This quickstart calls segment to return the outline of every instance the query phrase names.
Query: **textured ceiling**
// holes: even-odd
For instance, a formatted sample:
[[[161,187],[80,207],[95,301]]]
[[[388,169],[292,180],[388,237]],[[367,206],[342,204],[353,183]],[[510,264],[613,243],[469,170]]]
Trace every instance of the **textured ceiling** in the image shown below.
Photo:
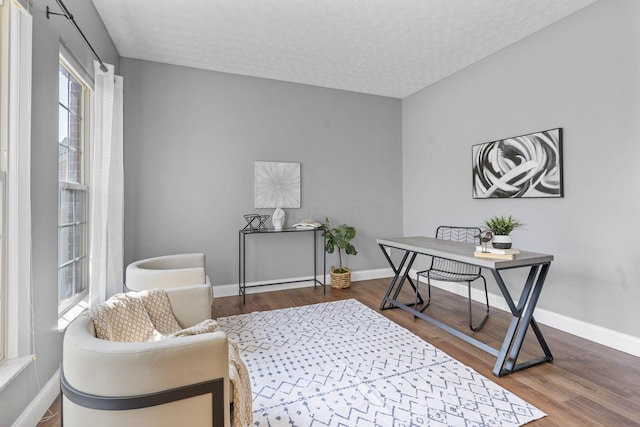
[[[400,98],[405,97],[537,31],[590,4],[596,0],[145,0],[93,0],[121,56],[218,71]]]

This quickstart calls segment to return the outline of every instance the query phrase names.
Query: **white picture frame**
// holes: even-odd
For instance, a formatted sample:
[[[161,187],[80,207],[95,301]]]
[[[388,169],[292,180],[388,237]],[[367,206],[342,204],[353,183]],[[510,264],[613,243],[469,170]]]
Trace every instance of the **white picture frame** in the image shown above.
[[[300,163],[259,161],[255,161],[255,208],[300,208]]]

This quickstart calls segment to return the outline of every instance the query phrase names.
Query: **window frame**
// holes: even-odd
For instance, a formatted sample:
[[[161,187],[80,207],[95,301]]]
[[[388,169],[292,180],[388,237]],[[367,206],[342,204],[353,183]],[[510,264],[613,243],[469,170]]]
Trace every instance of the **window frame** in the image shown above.
[[[6,200],[5,196],[6,192],[6,172],[2,168],[0,171],[0,363],[6,358],[7,354],[6,350],[7,346],[8,317],[7,312],[8,290],[7,281],[5,256],[7,248],[6,245],[6,232],[7,228],[6,223]],[[2,113],[2,107],[0,107],[0,113]]]
[[[0,369],[0,391],[21,370],[33,360],[30,354],[33,350],[32,337],[31,299],[32,289],[31,256],[31,99],[32,75],[32,39],[33,19],[30,12],[31,6],[30,0],[18,2],[0,2],[0,59],[0,171],[4,176],[4,194],[2,210],[2,255],[1,259],[3,270],[0,279],[2,321],[0,325],[0,360],[4,369]]]
[[[7,299],[8,295],[5,264],[6,242],[6,227],[5,223],[6,213],[6,203],[5,199],[6,189],[6,163],[4,159],[7,148],[7,144],[5,130],[0,133],[0,151],[2,154],[0,162],[0,363],[6,358],[8,322],[7,309]],[[9,37],[9,22],[7,9],[2,0],[0,0],[0,129],[6,129],[8,120],[8,105],[9,101],[7,93],[9,87],[8,78],[8,65],[9,47],[7,40]]]
[[[63,67],[73,79],[81,85],[82,91],[80,98],[81,125],[79,146],[81,154],[80,169],[78,175],[78,182],[60,181],[60,171],[58,171],[58,252],[60,248],[61,214],[61,195],[64,190],[82,191],[84,195],[83,221],[63,225],[74,227],[79,224],[83,224],[84,228],[83,238],[80,244],[82,256],[77,258],[74,253],[73,259],[63,262],[58,258],[58,286],[60,290],[60,271],[62,267],[75,263],[81,258],[82,279],[86,285],[81,292],[74,293],[70,298],[61,300],[58,290],[58,317],[63,317],[79,305],[85,306],[88,299],[90,286],[89,263],[89,229],[90,197],[89,174],[92,118],[93,92],[93,82],[66,47],[61,40],[59,60],[59,67]],[[60,148],[60,140],[57,144]],[[74,240],[74,249],[76,244]]]

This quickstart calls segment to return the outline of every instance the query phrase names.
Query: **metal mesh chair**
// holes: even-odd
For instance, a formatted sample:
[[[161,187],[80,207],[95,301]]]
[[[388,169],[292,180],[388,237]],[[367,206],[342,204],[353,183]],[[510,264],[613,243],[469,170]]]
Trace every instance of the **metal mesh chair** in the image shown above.
[[[488,316],[489,312],[489,308],[488,295],[486,281],[482,274],[480,267],[470,265],[433,256],[431,265],[429,269],[417,273],[416,282],[416,310],[418,303],[419,295],[418,291],[421,277],[426,279],[428,287],[428,298],[424,305],[420,311],[424,311],[429,306],[431,299],[431,279],[440,281],[451,282],[467,282],[468,286],[469,326],[472,331],[476,331],[481,328]],[[480,228],[474,227],[444,226],[439,226],[436,231],[436,238],[446,240],[469,243],[480,244],[480,237],[481,232]],[[472,313],[471,290],[471,282],[482,278],[484,288],[486,303],[486,312],[484,316],[477,325],[473,325]]]

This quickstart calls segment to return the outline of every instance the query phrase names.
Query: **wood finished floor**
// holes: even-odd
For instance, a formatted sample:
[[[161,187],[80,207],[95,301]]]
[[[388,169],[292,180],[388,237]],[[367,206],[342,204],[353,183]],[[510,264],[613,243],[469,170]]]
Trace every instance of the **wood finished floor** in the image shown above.
[[[492,372],[495,357],[399,309],[379,311],[379,306],[390,279],[378,279],[352,283],[351,288],[338,290],[327,287],[325,296],[320,287],[268,292],[247,295],[246,306],[240,297],[215,298],[212,311],[218,317],[354,298],[416,334],[433,345],[544,411],[548,416],[527,425],[536,427],[559,426],[640,426],[640,358],[629,355],[543,325],[541,329],[554,356],[554,361],[500,378],[493,377]],[[467,330],[467,299],[433,288],[432,306],[427,309],[431,316],[461,330]],[[495,348],[499,347],[511,318],[508,314],[494,308],[484,327],[473,336]],[[534,338],[527,336],[520,360],[542,355]],[[37,425],[43,427],[60,426],[59,416]],[[54,413],[59,412],[59,402],[55,401],[50,410]],[[479,315],[483,307],[474,304],[474,308]],[[411,299],[409,293],[399,299]]]

